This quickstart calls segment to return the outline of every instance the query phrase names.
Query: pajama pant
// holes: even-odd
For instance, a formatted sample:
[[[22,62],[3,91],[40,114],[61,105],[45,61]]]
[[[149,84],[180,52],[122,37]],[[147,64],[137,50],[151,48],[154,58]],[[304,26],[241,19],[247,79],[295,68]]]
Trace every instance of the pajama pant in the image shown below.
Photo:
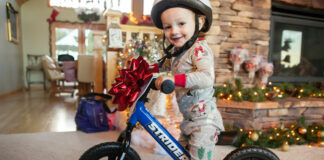
[[[181,134],[178,141],[183,147],[189,151],[192,160],[214,160],[214,154],[215,144],[217,143],[219,134],[222,129],[222,121],[221,116],[217,108],[214,100],[202,100],[195,102],[191,102],[189,96],[185,96],[180,102],[182,106],[180,110],[183,114],[184,118],[180,125]]]
[[[215,144],[216,144],[218,140],[218,136],[220,132],[215,126],[207,125],[206,126],[202,126],[196,129],[189,135],[187,135],[181,134],[179,140],[178,140],[181,145],[187,150],[188,150],[191,156],[191,160],[213,160],[214,158],[214,154]]]

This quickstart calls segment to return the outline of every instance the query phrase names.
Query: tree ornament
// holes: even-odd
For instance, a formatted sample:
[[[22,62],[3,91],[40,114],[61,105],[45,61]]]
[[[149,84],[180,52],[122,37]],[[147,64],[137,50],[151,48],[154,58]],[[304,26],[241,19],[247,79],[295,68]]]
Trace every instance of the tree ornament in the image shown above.
[[[324,141],[320,141],[316,144],[320,147],[324,147]]]
[[[281,147],[282,151],[286,151],[285,152],[289,151],[290,146],[289,145],[287,141],[286,142],[285,141]]]
[[[281,122],[280,129],[282,130],[286,130],[286,129],[283,122],[282,124]]]
[[[251,140],[255,142],[256,141],[259,139],[259,136],[257,132],[253,132],[253,133],[249,135],[251,136],[249,136]]]
[[[304,127],[302,127],[298,129],[298,132],[303,135],[307,133],[307,129]]]
[[[318,131],[317,134],[318,137],[324,137],[324,131]]]

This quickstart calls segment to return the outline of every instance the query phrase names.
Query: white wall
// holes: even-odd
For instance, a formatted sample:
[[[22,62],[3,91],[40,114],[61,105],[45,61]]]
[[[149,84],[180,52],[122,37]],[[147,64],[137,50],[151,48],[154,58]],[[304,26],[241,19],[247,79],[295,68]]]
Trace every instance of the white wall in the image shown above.
[[[48,6],[48,0],[29,0],[21,6],[22,20],[22,33],[23,51],[24,69],[27,64],[27,54],[50,55],[50,33],[49,24],[47,21],[51,14],[53,9]],[[76,22],[83,23],[77,17],[73,9],[64,9],[58,8],[59,13],[57,17],[56,16],[56,21],[61,21]],[[42,80],[41,74],[35,73],[32,77],[32,79],[37,81]],[[100,21],[95,23],[105,24],[104,18],[100,16]]]
[[[6,2],[10,2],[14,9],[18,10],[19,14],[17,15],[21,16],[20,10],[15,0],[1,0],[0,3],[0,95],[3,94],[11,92],[22,88],[23,86],[23,79],[22,60],[21,39],[18,41],[21,41],[17,44],[8,41],[8,33],[6,13]],[[20,25],[18,28],[21,29]],[[19,36],[21,37],[21,33]]]

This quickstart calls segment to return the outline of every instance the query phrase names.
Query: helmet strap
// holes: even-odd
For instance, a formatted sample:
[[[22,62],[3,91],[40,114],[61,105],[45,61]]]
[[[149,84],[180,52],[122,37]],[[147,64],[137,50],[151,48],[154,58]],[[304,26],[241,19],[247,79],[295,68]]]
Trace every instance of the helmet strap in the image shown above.
[[[166,48],[165,47],[165,35],[163,32],[163,45],[162,43],[164,53],[166,54],[165,56],[158,60],[159,66],[159,67],[163,67],[162,66],[166,59],[171,59],[172,57],[176,57],[178,56],[184,51],[190,48],[194,43],[198,37],[199,31],[199,23],[198,14],[195,13],[195,30],[193,36],[180,48],[175,50],[175,52],[173,54],[169,51],[175,46],[171,44]]]

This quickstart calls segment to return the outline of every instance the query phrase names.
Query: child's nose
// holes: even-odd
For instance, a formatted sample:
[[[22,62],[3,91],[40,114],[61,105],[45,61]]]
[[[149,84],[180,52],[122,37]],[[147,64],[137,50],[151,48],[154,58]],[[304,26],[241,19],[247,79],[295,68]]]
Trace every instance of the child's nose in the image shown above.
[[[179,31],[179,27],[175,26],[173,27],[172,28],[172,34],[177,34]]]

